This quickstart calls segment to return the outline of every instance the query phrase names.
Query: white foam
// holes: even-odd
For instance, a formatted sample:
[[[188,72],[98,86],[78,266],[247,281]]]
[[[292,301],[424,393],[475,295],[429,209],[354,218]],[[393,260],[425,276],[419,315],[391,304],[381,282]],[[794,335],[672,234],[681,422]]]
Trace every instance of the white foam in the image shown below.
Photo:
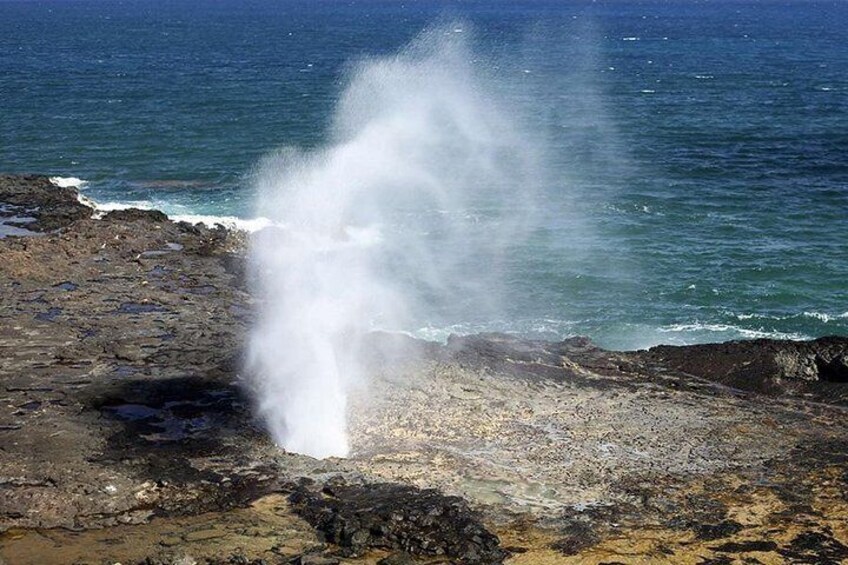
[[[264,217],[245,219],[232,216],[202,215],[192,214],[180,214],[176,215],[169,215],[169,219],[173,221],[183,221],[194,224],[203,224],[209,227],[220,225],[228,229],[250,232],[255,232],[270,226],[277,225],[269,219]]]
[[[260,217],[247,219],[229,215],[178,214],[167,214],[170,220],[177,222],[183,221],[193,224],[203,224],[209,227],[220,225],[228,229],[249,232],[255,232],[266,227],[277,225],[268,218]],[[140,200],[117,202],[97,202],[80,194],[77,199],[82,203],[95,209],[94,219],[100,219],[111,211],[131,209],[152,210],[160,208],[157,204],[148,200]],[[168,205],[175,207],[184,207],[177,205]]]
[[[740,327],[728,324],[715,324],[694,322],[686,324],[674,324],[657,328],[657,332],[666,334],[669,333],[714,333],[729,334],[748,339],[758,339],[762,338],[796,340],[800,340],[809,339],[809,336],[798,333],[792,333],[773,331],[762,329],[753,329]]]
[[[93,203],[98,212],[104,213],[117,210],[124,210],[134,208],[136,209],[149,210],[153,209],[153,203],[147,200],[119,202],[110,202],[100,203],[88,198],[86,199],[90,202]]]
[[[68,187],[79,188],[88,183],[88,181],[74,177],[63,177],[55,176],[48,179],[56,186],[64,188]]]
[[[557,340],[582,335],[578,327],[586,320],[573,320],[542,318],[532,318],[524,319],[504,318],[485,322],[465,322],[440,326],[434,325],[427,325],[414,330],[401,332],[414,338],[443,343],[452,335],[463,336],[485,333],[501,333],[531,339],[539,338]]]
[[[78,192],[77,197],[78,202],[82,204],[91,208],[96,209],[98,204],[93,200],[85,196]]]
[[[120,202],[109,202],[101,203],[87,197],[81,195],[77,197],[80,202],[95,209],[93,216],[94,219],[102,219],[107,213],[112,211],[129,209],[133,208],[145,210],[149,210],[153,209],[152,203],[148,200]]]
[[[734,314],[735,317],[740,320],[759,319],[767,318],[768,316],[753,313],[751,314]],[[773,318],[774,319],[782,319],[781,317]]]
[[[780,321],[796,319],[801,317],[815,319],[825,323],[844,319],[848,319],[848,312],[837,314],[831,314],[813,311],[805,311],[799,314],[795,314],[779,316],[773,316],[762,314],[753,313],[745,314],[739,314],[728,312],[728,314],[732,315],[739,320],[743,320],[760,319],[765,320]]]
[[[848,319],[848,311],[841,314],[830,314],[818,312],[810,312],[806,311],[802,313],[802,316],[819,320],[825,323],[841,319]]]
[[[804,311],[802,316],[806,317],[816,319],[826,323],[833,319],[832,317],[827,314],[818,312],[808,312]]]

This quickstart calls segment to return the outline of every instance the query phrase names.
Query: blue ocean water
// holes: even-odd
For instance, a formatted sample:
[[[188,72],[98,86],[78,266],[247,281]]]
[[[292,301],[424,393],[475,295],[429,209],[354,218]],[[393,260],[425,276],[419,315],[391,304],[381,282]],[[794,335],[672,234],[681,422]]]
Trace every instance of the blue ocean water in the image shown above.
[[[319,147],[327,142],[328,129],[352,60],[395,53],[427,27],[452,22],[469,34],[479,64],[514,97],[545,142],[548,184],[535,231],[516,251],[499,317],[479,317],[471,310],[415,321],[419,335],[496,330],[548,337],[588,335],[604,346],[624,348],[766,336],[799,338],[848,333],[848,40],[848,3],[841,1],[573,1],[282,1],[0,0],[0,171],[35,172],[86,179],[85,194],[101,203],[152,205],[174,215],[255,217],[252,179],[261,158],[280,146]]]

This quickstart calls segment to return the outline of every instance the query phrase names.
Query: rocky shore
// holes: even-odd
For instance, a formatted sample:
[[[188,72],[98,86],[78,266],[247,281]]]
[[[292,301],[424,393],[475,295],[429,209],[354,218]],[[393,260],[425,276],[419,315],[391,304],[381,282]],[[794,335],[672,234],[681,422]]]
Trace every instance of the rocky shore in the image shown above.
[[[559,343],[524,341],[501,335],[455,337],[444,345],[375,334],[370,386],[356,392],[351,408],[352,457],[319,461],[274,447],[251,412],[252,398],[240,375],[242,344],[256,304],[244,281],[244,234],[171,221],[158,211],[114,211],[97,220],[73,189],[56,187],[44,176],[0,176],[0,561],[9,564],[90,563],[376,564],[443,563],[487,564],[654,563],[717,565],[736,563],[844,563],[848,555],[848,337],[830,337],[807,342],[762,340],[625,352],[606,351],[581,338]],[[405,356],[379,355],[386,340],[402,343]]]

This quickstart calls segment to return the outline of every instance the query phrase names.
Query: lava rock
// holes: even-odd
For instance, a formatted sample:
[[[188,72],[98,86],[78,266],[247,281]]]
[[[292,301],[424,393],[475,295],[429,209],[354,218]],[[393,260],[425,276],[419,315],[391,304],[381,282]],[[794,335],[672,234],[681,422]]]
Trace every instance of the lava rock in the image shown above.
[[[848,403],[843,385],[848,382],[848,337],[831,336],[803,342],[787,340],[772,340],[764,339],[684,346],[659,346],[634,354],[636,358],[654,367],[659,366],[671,371],[678,371],[743,390],[776,395],[785,394],[811,396],[825,402],[840,404]]]
[[[321,532],[329,542],[360,552],[370,548],[381,548],[399,550],[414,555],[447,556],[457,563],[494,565],[502,562],[507,553],[499,547],[499,539],[484,527],[477,516],[461,498],[444,495],[433,489],[418,489],[410,486],[388,483],[361,485],[353,485],[337,481],[315,491],[306,485],[301,485],[289,496],[295,512]]]
[[[735,542],[730,542],[711,548],[718,552],[727,553],[765,552],[771,552],[775,551],[779,548],[775,542],[763,540],[745,540],[747,541]]]
[[[160,223],[168,221],[168,216],[162,212],[157,210],[146,210],[134,208],[127,208],[129,209],[116,210],[109,212],[103,216],[102,220],[107,221],[125,222],[136,221],[143,221],[156,223]]]
[[[57,186],[47,176],[37,175],[0,175],[0,204],[10,208],[13,215],[30,217],[36,220],[25,225],[26,229],[33,231],[50,231],[66,227],[79,220],[92,217],[94,210],[79,201],[77,192],[74,188]]]
[[[318,554],[303,554],[295,557],[289,561],[290,565],[339,565],[340,561],[339,559],[328,557]]]
[[[704,524],[700,525],[695,528],[696,534],[699,539],[711,541],[731,536],[742,530],[743,526],[737,522],[733,521],[724,521],[717,524]]]
[[[848,547],[836,540],[829,531],[821,532],[810,531],[801,533],[794,538],[788,547],[781,549],[779,553],[792,563],[820,564],[825,563],[844,563],[848,556]]]
[[[600,541],[598,537],[588,525],[578,522],[572,522],[565,527],[563,532],[564,536],[552,544],[551,548],[567,556],[576,555],[585,549],[594,545]]]
[[[412,556],[408,554],[403,552],[402,552],[392,554],[387,557],[380,560],[377,565],[414,565],[416,562]]]

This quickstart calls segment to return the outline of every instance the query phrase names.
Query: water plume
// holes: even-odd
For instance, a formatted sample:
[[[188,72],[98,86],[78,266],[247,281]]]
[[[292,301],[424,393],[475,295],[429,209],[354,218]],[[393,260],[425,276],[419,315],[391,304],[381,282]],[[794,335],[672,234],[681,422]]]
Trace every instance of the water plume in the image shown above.
[[[459,307],[483,316],[498,309],[499,281],[509,262],[509,249],[529,221],[539,168],[537,147],[520,125],[518,106],[507,101],[488,73],[494,66],[474,57],[467,26],[450,25],[425,32],[396,55],[366,59],[350,66],[325,146],[310,151],[287,147],[264,159],[257,172],[258,214],[270,218],[277,225],[256,234],[250,252],[251,280],[260,303],[258,319],[251,333],[247,368],[257,390],[258,408],[276,442],[287,450],[317,457],[346,456],[350,448],[346,424],[348,394],[352,387],[366,383],[363,362],[364,337],[372,330],[408,331],[424,321],[443,320]]]

